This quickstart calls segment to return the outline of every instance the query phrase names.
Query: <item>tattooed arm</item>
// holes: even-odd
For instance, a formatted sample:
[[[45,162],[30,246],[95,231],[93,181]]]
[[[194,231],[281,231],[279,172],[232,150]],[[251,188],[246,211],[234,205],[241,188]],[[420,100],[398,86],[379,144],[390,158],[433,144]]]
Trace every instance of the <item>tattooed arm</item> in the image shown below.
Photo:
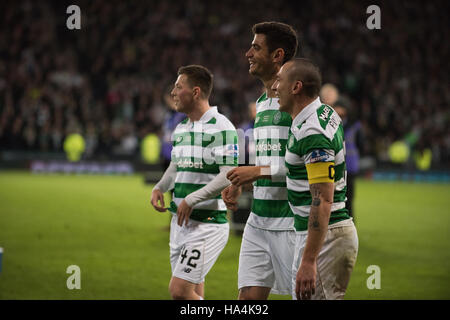
[[[312,201],[308,223],[308,234],[305,248],[303,252],[301,263],[296,278],[296,289],[297,299],[310,299],[315,290],[316,277],[317,269],[316,271],[317,258],[321,249],[327,233],[329,220],[331,212],[331,206],[333,202],[334,192],[334,187],[333,183],[315,183],[310,185],[310,190],[312,197]]]

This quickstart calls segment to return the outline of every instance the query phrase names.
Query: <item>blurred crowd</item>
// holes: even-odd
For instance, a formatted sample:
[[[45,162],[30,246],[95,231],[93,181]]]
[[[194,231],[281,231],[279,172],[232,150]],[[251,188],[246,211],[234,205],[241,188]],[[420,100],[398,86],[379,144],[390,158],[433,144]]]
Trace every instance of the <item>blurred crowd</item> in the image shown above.
[[[214,88],[211,103],[230,118],[237,127],[249,121],[246,109],[249,102],[256,100],[261,92],[261,84],[248,74],[248,63],[245,56],[252,39],[251,26],[257,22],[274,20],[292,24],[300,35],[299,55],[310,58],[320,66],[324,82],[334,83],[350,100],[364,131],[366,144],[362,153],[382,161],[388,161],[388,148],[394,141],[406,139],[413,149],[432,149],[434,166],[450,165],[449,84],[449,29],[446,15],[450,10],[449,1],[381,1],[381,30],[369,30],[366,26],[368,1],[299,1],[295,2],[234,0],[228,1],[95,1],[77,1],[81,11],[81,30],[68,30],[66,24],[68,3],[57,1],[1,1],[0,7],[0,150],[61,151],[65,136],[73,132],[81,133],[86,141],[86,158],[116,155],[135,155],[139,153],[139,143],[149,133],[163,134],[164,121],[169,110],[164,98],[175,80],[177,68],[187,64],[203,64],[214,73]]]

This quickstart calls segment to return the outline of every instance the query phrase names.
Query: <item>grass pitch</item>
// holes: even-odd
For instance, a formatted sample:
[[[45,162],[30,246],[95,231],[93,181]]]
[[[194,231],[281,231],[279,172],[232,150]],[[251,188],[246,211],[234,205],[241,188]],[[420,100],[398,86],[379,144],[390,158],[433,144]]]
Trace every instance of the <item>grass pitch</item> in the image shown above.
[[[0,299],[170,299],[167,287],[170,277],[168,234],[169,215],[156,212],[149,206],[151,186],[145,185],[141,176],[100,176],[34,175],[27,172],[0,172],[0,247],[4,248],[2,268],[0,275]],[[357,184],[355,206],[359,245],[359,254],[347,293],[346,299],[450,299],[450,184],[391,183],[359,180]],[[205,299],[235,299],[237,295],[237,276],[239,249],[241,238],[231,233],[228,244],[206,279]],[[69,290],[66,285],[67,277],[66,268],[75,264],[81,268],[81,290]],[[369,277],[367,267],[377,264],[381,271],[381,288],[369,290],[366,283]],[[290,299],[290,297],[271,295],[270,299]]]

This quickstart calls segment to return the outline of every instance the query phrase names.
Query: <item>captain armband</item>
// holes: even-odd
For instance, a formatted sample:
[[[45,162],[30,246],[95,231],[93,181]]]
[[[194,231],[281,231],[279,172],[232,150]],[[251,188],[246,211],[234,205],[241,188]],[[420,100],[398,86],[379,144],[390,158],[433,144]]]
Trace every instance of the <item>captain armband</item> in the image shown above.
[[[334,162],[315,162],[317,163],[306,164],[307,173],[309,184],[322,183],[334,183],[335,171],[334,166]]]

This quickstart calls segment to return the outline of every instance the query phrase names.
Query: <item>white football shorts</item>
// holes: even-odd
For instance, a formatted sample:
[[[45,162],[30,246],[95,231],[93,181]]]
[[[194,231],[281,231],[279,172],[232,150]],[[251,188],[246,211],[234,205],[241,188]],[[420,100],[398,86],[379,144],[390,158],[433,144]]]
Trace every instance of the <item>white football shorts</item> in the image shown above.
[[[358,249],[358,242],[357,231],[351,218],[328,226],[327,234],[317,260],[317,270],[315,294],[310,298],[313,300],[334,300],[343,299],[356,261]],[[296,289],[296,278],[297,272],[301,263],[301,258],[306,244],[307,236],[307,231],[296,232],[295,254],[292,269],[292,298],[296,301],[295,287]]]
[[[275,231],[256,228],[246,223],[243,235],[240,252],[238,276],[238,288],[257,286],[271,288],[271,293],[285,295],[291,294],[291,279],[295,242],[295,231]]]
[[[204,282],[205,277],[212,267],[227,243],[229,234],[229,224],[204,223],[193,220],[189,220],[187,225],[180,227],[177,223],[177,216],[173,215],[171,220],[170,237],[170,259],[172,272],[172,276],[186,280],[192,283],[199,284]]]

